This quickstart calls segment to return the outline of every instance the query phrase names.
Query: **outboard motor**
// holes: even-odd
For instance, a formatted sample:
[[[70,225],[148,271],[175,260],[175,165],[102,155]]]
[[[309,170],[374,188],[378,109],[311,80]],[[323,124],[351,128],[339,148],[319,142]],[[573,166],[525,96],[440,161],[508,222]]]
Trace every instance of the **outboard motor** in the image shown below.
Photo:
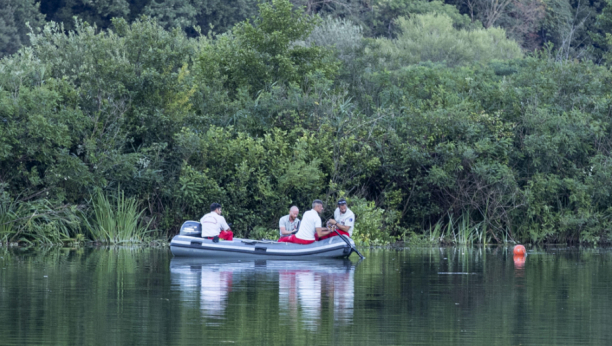
[[[194,221],[186,221],[181,227],[180,231],[180,235],[187,236],[197,237],[201,237],[202,230],[200,222]]]

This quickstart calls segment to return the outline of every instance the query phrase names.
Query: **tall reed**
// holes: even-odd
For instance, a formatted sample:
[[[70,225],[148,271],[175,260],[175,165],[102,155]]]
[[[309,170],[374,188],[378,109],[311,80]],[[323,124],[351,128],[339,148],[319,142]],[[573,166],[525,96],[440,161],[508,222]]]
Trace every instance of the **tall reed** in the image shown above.
[[[490,242],[490,236],[486,234],[486,220],[477,223],[473,223],[469,212],[465,211],[456,221],[450,213],[446,222],[441,218],[434,226],[430,226],[425,238],[430,242],[451,243],[464,245],[477,243],[485,245]]]
[[[456,235],[457,233],[457,243],[465,245],[466,244],[473,244],[476,238],[475,233],[479,226],[471,226],[471,220],[469,212],[464,212],[461,216],[460,220],[457,224]]]
[[[443,241],[444,237],[443,230],[443,224],[441,220],[440,220],[432,228],[430,224],[428,239],[426,239],[430,242],[434,243],[435,242],[439,242]]]
[[[140,242],[144,240],[150,222],[145,225],[139,220],[145,211],[143,210],[139,211],[137,202],[135,198],[126,198],[124,192],[118,189],[116,197],[107,197],[100,190],[92,198],[93,219],[89,222],[85,222],[87,227],[93,240],[99,242],[115,244],[122,243]]]
[[[15,205],[13,201],[1,200],[0,203],[0,242],[7,242],[13,230],[14,225],[16,217],[14,210]]]
[[[63,205],[53,205],[49,200],[41,199],[30,202],[23,202],[7,201],[6,199],[0,203],[0,242],[15,242],[33,244],[44,244],[49,245],[56,244],[60,244],[71,240],[71,236],[79,234],[80,219],[77,215],[78,209],[76,206]]]

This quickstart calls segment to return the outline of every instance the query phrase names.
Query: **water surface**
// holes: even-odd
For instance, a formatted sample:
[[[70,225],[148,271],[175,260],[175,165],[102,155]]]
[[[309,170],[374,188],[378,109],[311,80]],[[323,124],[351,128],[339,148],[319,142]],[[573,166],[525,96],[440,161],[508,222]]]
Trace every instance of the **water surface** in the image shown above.
[[[356,256],[348,260],[306,261],[209,261],[173,258],[167,249],[153,248],[24,250],[0,248],[0,345],[192,345],[196,344],[315,345],[604,345],[612,343],[612,252],[608,249],[585,249],[553,248],[530,250],[525,261],[514,261],[510,248],[435,248],[363,251],[367,260],[358,263]]]

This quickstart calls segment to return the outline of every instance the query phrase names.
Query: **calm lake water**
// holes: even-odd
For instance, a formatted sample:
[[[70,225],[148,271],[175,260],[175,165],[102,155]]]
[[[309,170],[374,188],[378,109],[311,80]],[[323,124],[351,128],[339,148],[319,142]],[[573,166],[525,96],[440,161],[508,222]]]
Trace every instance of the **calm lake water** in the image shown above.
[[[153,248],[24,250],[0,248],[0,345],[216,345],[220,344],[283,345],[612,345],[612,251],[608,249],[585,249],[551,248],[530,250],[524,263],[514,261],[510,248],[414,248],[398,250],[365,250],[366,261],[358,262],[355,255],[349,260],[307,261],[269,261],[213,262],[173,258],[168,249]]]

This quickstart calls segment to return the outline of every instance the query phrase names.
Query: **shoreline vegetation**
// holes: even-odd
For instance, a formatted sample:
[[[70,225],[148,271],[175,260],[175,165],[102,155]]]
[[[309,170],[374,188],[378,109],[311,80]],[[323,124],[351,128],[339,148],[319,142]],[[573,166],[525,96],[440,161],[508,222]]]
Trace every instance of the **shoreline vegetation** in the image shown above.
[[[277,239],[277,221],[295,204],[305,213],[314,198],[326,201],[325,219],[332,216],[337,198],[345,197],[356,216],[355,242],[360,245],[413,244],[612,244],[612,75],[607,54],[612,38],[600,42],[600,58],[580,56],[572,47],[548,45],[529,52],[505,29],[471,20],[452,5],[433,2],[410,15],[394,19],[394,35],[375,35],[349,19],[315,15],[283,0],[259,3],[259,12],[251,20],[239,21],[222,34],[186,32],[180,28],[168,29],[157,19],[145,16],[129,21],[116,17],[102,30],[77,18],[70,24],[50,22],[32,29],[26,45],[0,59],[0,244],[140,243],[173,237],[185,220],[199,220],[212,202],[219,202],[237,237]]]

